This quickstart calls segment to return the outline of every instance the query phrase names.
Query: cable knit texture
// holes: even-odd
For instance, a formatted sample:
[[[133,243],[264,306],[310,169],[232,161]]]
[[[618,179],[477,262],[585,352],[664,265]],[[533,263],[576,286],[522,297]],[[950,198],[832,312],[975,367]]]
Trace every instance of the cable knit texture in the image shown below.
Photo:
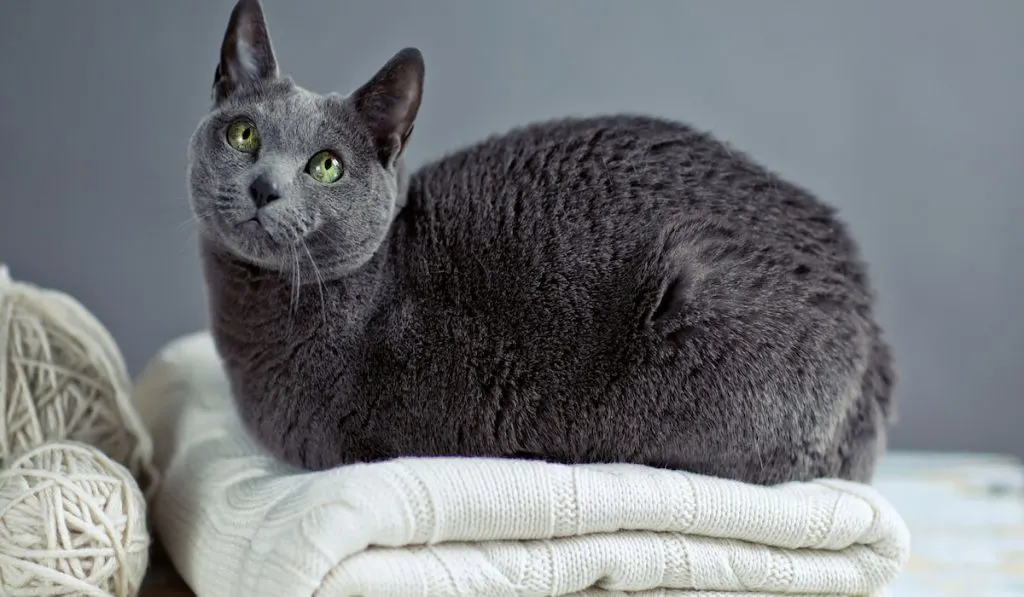
[[[233,409],[225,376],[209,336],[202,332],[170,343],[150,364],[137,383],[135,401],[155,437],[157,464],[167,473],[155,500],[155,526],[177,568],[199,597],[561,596],[566,595],[700,596],[730,595],[879,596],[901,569],[909,554],[909,532],[897,512],[871,487],[833,479],[768,487],[632,465],[564,465],[530,461],[485,459],[411,458],[310,473],[293,469],[269,456],[246,434]]]

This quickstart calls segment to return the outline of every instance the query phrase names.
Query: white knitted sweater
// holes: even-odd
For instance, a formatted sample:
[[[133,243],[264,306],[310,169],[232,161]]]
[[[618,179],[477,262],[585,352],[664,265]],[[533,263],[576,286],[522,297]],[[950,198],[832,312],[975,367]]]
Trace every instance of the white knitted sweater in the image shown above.
[[[173,342],[154,359],[137,383],[136,402],[155,439],[157,463],[165,474],[154,503],[155,528],[176,567],[199,597],[324,597],[637,595],[812,595],[827,596],[882,595],[909,555],[909,534],[899,515],[870,487],[832,480],[767,487],[630,465],[568,466],[529,461],[478,459],[406,459],[309,474],[292,469],[266,455],[244,432],[232,408],[225,378],[208,334],[197,334]]]

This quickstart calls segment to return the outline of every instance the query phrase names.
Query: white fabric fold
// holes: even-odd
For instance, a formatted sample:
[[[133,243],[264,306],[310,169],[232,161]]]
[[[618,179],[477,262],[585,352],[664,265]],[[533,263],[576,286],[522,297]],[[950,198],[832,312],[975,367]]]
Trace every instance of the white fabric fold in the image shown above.
[[[155,529],[175,566],[199,597],[324,597],[636,595],[879,596],[899,572],[909,556],[909,532],[898,514],[873,488],[834,479],[767,487],[632,465],[562,465],[533,461],[457,458],[409,458],[311,473],[290,468],[266,454],[245,432],[234,411],[225,377],[209,335],[200,333],[174,341],[158,354],[138,380],[134,401],[154,436],[156,460],[164,475],[153,505]]]

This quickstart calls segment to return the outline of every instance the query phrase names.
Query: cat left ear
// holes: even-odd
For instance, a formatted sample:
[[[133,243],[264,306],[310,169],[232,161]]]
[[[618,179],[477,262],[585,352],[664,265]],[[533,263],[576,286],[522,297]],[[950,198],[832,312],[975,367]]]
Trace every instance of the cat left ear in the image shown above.
[[[370,129],[375,141],[381,163],[389,167],[393,165],[406,146],[411,135],[422,97],[425,66],[421,52],[414,48],[405,48],[394,55],[370,80],[351,95],[356,109]]]
[[[239,0],[232,11],[221,47],[220,60],[215,73],[214,90],[215,101],[221,102],[239,88],[261,81],[273,79],[278,76],[278,69],[267,28],[263,11],[259,0]]]

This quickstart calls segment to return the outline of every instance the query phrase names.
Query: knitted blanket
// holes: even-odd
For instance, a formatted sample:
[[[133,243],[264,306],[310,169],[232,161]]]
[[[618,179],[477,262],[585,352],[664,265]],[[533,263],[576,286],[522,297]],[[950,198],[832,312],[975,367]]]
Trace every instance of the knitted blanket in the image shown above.
[[[176,340],[159,353],[137,382],[135,402],[154,436],[157,464],[165,475],[153,501],[154,528],[179,572],[199,597],[586,596],[802,595],[835,596],[880,596],[908,559],[909,533],[898,514],[870,487],[834,480],[767,487],[631,465],[562,465],[531,461],[487,459],[409,458],[311,473],[295,470],[268,456],[247,436],[233,410],[227,383],[209,336],[203,333]]]

